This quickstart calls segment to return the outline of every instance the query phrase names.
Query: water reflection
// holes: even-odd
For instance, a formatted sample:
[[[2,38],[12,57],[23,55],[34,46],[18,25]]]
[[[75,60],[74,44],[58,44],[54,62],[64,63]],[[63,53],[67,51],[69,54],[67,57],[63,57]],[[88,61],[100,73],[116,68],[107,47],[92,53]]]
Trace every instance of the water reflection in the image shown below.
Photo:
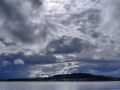
[[[120,90],[120,82],[0,82],[0,90]]]

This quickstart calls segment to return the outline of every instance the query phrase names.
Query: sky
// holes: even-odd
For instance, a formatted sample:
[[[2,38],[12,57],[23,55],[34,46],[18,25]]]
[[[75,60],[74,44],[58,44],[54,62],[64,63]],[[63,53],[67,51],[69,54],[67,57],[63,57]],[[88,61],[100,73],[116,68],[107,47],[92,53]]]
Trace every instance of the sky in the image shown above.
[[[0,0],[0,79],[7,78],[26,78],[47,77],[58,74],[83,73],[88,73],[98,75],[102,75],[120,77],[120,37],[119,39],[120,31],[120,10],[119,12],[120,6],[120,0]]]

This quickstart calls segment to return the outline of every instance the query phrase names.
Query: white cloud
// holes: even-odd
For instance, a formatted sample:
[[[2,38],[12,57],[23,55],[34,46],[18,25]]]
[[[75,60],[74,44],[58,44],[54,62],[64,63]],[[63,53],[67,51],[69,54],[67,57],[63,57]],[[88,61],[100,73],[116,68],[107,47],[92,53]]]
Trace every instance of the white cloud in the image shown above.
[[[82,66],[82,64],[78,62],[67,62],[65,63],[58,63],[52,64],[38,65],[33,65],[30,69],[30,73],[29,77],[46,77],[59,74],[66,74],[70,73],[77,72],[77,69],[75,69]]]
[[[14,64],[19,65],[24,65],[24,61],[21,59],[16,59],[15,61],[14,59]]]
[[[35,71],[31,71],[29,76],[30,78],[43,77],[48,77],[48,75],[44,74],[45,73],[40,70],[33,70]]]

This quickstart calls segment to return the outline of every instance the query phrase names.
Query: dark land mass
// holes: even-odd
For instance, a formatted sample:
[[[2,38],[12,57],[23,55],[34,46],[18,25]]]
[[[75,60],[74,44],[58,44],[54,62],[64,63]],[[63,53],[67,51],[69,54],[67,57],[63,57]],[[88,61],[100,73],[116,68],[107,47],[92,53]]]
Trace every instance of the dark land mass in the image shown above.
[[[71,74],[67,74],[59,75],[55,75],[50,77],[40,78],[30,78],[16,79],[1,79],[0,81],[120,81],[120,78],[105,76],[99,75],[95,75],[84,73],[75,73]]]

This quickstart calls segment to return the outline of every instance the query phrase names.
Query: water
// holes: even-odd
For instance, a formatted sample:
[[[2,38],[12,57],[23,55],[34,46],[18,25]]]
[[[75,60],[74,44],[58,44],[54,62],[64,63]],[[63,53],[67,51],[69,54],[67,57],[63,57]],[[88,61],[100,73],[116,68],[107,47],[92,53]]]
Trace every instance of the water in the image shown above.
[[[120,82],[0,82],[0,90],[120,90]]]

